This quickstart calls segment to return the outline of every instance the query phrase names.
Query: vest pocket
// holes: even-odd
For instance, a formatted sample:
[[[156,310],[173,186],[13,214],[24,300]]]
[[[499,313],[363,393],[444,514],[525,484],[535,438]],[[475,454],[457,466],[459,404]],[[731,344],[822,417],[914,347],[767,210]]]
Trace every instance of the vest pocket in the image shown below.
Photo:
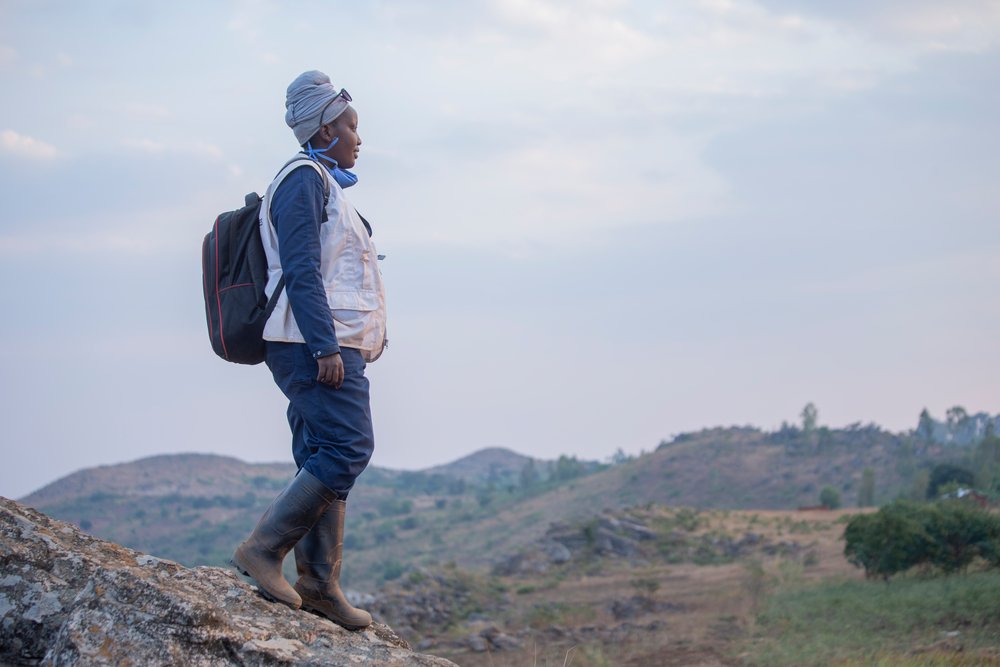
[[[354,291],[331,291],[327,292],[327,296],[329,307],[333,310],[349,310],[365,312],[378,310],[380,301],[378,292],[371,290],[358,290]]]

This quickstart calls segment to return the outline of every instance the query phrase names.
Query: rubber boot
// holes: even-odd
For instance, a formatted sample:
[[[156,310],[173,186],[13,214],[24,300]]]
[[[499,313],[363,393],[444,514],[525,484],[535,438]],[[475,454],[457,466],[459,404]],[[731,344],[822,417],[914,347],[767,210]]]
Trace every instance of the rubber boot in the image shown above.
[[[369,626],[372,621],[371,615],[366,611],[355,608],[347,601],[339,585],[339,578],[341,573],[346,501],[336,500],[329,507],[326,512],[309,533],[295,545],[295,560],[299,578],[294,587],[302,599],[302,608],[319,614],[349,630],[358,630]]]
[[[297,542],[310,531],[337,496],[306,470],[300,470],[298,474],[274,500],[259,521],[249,538],[238,546],[230,562],[243,574],[252,579],[264,596],[296,609],[300,608],[302,601],[298,593],[282,576],[282,565],[284,558]]]

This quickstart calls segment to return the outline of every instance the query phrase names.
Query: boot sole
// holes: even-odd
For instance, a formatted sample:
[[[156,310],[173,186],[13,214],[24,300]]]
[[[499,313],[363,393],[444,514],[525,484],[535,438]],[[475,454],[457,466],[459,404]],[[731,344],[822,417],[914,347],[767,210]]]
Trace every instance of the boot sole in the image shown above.
[[[358,631],[370,627],[371,624],[365,625],[348,624],[340,621],[327,615],[321,611],[315,608],[304,605],[300,608],[303,610],[330,621],[349,631]]]

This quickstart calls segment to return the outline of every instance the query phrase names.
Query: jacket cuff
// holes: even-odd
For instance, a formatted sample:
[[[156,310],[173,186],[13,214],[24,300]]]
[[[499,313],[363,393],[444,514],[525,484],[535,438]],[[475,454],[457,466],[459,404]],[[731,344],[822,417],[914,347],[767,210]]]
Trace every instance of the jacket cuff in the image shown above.
[[[312,358],[317,359],[328,356],[331,356],[340,352],[339,346],[335,345],[331,347],[323,348],[319,350],[312,353]]]

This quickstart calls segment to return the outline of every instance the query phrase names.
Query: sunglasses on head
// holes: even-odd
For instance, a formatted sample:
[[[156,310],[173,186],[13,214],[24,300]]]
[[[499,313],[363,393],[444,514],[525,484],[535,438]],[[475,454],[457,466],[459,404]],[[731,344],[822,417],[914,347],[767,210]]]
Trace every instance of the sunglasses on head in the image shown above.
[[[352,101],[352,97],[347,90],[342,88],[339,93],[324,106],[319,117],[322,124],[322,120],[328,107],[339,99],[343,98],[345,101],[350,102]]]

